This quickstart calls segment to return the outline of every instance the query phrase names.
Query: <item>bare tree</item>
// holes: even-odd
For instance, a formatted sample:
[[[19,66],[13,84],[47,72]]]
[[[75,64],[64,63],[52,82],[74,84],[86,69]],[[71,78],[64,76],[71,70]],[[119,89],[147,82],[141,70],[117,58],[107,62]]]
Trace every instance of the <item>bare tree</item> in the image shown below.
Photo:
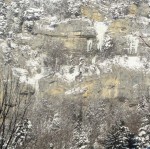
[[[15,148],[18,146],[23,145],[24,142],[26,141],[27,135],[31,127],[31,123],[30,122],[26,117],[29,106],[31,102],[31,94],[29,93],[25,95],[22,95],[21,93],[24,87],[20,85],[19,80],[13,78],[12,73],[11,75],[11,70],[8,70],[5,78],[4,73],[1,77],[0,83],[1,87],[0,91],[1,91],[0,110],[0,149]]]

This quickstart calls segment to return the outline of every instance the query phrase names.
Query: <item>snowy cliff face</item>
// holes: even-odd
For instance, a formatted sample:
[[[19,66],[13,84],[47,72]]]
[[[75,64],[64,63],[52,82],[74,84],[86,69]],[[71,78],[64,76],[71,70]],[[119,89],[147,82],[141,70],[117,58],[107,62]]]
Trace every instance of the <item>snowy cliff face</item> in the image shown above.
[[[139,2],[138,4],[134,1],[130,1],[126,0],[123,4],[122,1],[114,2],[89,0],[83,1],[79,0],[77,1],[73,0],[63,1],[59,0],[49,2],[45,0],[41,1],[17,1],[13,0],[8,2],[0,2],[0,45],[1,53],[0,53],[2,68],[6,65],[11,65],[13,74],[16,77],[20,79],[20,83],[24,83],[32,86],[38,93],[42,92],[42,96],[53,95],[67,95],[78,94],[86,98],[91,98],[96,96],[104,98],[118,98],[126,96],[131,99],[138,91],[140,85],[144,85],[143,93],[145,93],[145,88],[149,93],[149,79],[150,75],[149,68],[150,64],[149,59],[150,44],[149,9],[148,1]],[[129,88],[132,92],[128,92]]]

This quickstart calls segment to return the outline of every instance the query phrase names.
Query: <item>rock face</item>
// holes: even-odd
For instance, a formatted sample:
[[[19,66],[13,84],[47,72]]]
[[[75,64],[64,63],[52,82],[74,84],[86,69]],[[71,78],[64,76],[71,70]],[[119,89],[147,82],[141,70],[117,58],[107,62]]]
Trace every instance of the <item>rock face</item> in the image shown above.
[[[27,19],[20,24],[21,31],[14,34],[9,32],[10,35],[6,38],[3,37],[0,42],[1,58],[4,64],[11,63],[14,76],[19,77],[21,82],[24,82],[32,86],[39,93],[39,97],[48,98],[48,96],[78,96],[91,99],[94,98],[109,98],[122,100],[131,99],[129,100],[136,99],[143,94],[149,94],[150,92],[149,56],[150,48],[150,25],[149,27],[150,20],[148,16],[149,8],[146,2],[141,2],[140,6],[131,2],[128,6],[119,3],[115,8],[113,4],[107,3],[100,6],[93,4],[92,6],[83,4],[80,9],[81,14],[76,18],[72,17],[61,21],[54,17],[50,16],[44,16],[41,10],[31,9],[27,11],[34,15],[28,15]],[[0,25],[3,25],[3,13],[0,17],[1,23]]]

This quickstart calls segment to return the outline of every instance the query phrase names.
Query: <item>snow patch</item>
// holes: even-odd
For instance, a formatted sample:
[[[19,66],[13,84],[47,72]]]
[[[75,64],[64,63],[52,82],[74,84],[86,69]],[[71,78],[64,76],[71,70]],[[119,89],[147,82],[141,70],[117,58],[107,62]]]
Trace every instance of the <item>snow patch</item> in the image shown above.
[[[134,69],[140,70],[138,69],[143,69],[144,67],[143,62],[139,59],[141,58],[134,56],[136,57],[116,57],[115,60],[115,64],[119,64],[121,66],[127,68],[132,69],[136,70]]]
[[[72,82],[76,80],[76,76],[78,76],[80,72],[79,71],[79,66],[73,66],[75,67],[69,66],[63,66],[60,71],[61,72],[56,73],[56,76],[61,79],[69,82]],[[71,71],[73,72],[70,72]]]
[[[86,87],[81,88],[83,87],[76,87],[78,88],[74,88],[65,92],[66,95],[75,94],[81,94],[85,92],[87,90]]]
[[[43,62],[43,60],[45,56],[44,54],[39,55],[39,57],[35,57],[37,56],[35,55],[31,52],[30,54],[31,58],[27,61],[26,62],[26,66],[28,69],[28,70],[20,68],[14,68],[12,69],[13,73],[14,76],[18,77],[21,83],[25,83],[30,85],[34,87],[36,91],[39,91],[39,85],[38,81],[43,78],[49,75],[49,69],[45,68]],[[40,70],[40,72],[37,71]],[[29,74],[30,71],[30,76]]]
[[[96,63],[97,56],[94,56],[92,59],[92,64],[95,65]]]
[[[122,56],[117,56],[112,59],[109,59],[102,62],[99,62],[98,64],[100,67],[104,72],[108,72],[111,71],[112,65],[117,65],[125,68],[128,69],[140,71],[149,71],[145,69],[145,65],[146,63],[149,64],[146,59],[142,59],[141,61],[140,57],[134,56],[130,57],[132,56],[128,57],[126,56],[120,57]]]
[[[26,82],[28,77],[28,71],[26,69],[18,68],[12,68],[13,74],[15,76],[19,78],[20,82]]]
[[[98,62],[98,67],[99,65],[100,70],[102,70],[102,72],[107,73],[112,71],[112,64],[113,64],[112,60],[106,60],[102,62]]]
[[[39,91],[39,86],[38,82],[40,79],[45,77],[44,70],[39,74],[35,74],[34,76],[29,77],[29,73],[26,69],[18,68],[12,68],[13,74],[14,76],[18,77],[21,83],[25,83],[30,85],[34,87],[36,90],[37,91]]]
[[[146,17],[140,17],[138,21],[138,23],[148,26],[146,25],[149,25],[150,21],[150,19]]]

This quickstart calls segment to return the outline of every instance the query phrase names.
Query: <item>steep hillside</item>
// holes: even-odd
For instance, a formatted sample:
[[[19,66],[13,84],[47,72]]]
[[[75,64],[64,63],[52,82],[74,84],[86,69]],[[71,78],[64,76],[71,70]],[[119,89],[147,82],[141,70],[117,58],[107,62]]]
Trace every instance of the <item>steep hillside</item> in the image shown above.
[[[70,109],[71,102],[80,107],[80,101],[83,105],[83,118],[88,110],[93,103],[98,112],[99,107],[97,108],[95,103],[100,104],[104,102],[107,115],[109,115],[109,111],[117,109],[121,114],[116,113],[110,118],[104,118],[110,122],[103,127],[108,131],[112,123],[113,125],[117,120],[124,119],[128,122],[128,126],[132,129],[131,122],[132,117],[135,114],[138,119],[135,111],[140,103],[146,98],[148,107],[149,105],[150,83],[150,1],[148,0],[68,0],[28,0],[0,0],[0,55],[1,71],[3,75],[7,75],[7,66],[11,69],[13,78],[19,79],[19,83],[26,86],[22,94],[28,92],[33,94],[33,101],[32,109],[29,113],[34,115],[33,124],[36,124],[37,111],[43,110],[42,103],[45,101],[54,106],[53,111],[53,119],[60,117],[60,110],[54,109],[63,106],[67,107],[67,101]],[[77,147],[72,141],[72,148],[70,148],[70,144],[62,146],[54,139],[51,145],[58,149],[82,149],[92,149],[87,145],[89,140],[82,138],[86,144]],[[93,139],[90,140],[90,146],[93,146],[94,142],[102,146],[94,149],[102,149],[104,146],[104,138],[98,138],[99,134],[93,135]],[[86,132],[90,124],[84,121],[82,133]],[[41,148],[49,149],[46,145]],[[137,135],[137,130],[132,130]],[[31,90],[27,91],[28,86]],[[67,116],[68,113],[63,109]],[[38,141],[37,145],[41,144]],[[40,149],[40,147],[33,147]],[[100,125],[98,120],[98,125]]]

